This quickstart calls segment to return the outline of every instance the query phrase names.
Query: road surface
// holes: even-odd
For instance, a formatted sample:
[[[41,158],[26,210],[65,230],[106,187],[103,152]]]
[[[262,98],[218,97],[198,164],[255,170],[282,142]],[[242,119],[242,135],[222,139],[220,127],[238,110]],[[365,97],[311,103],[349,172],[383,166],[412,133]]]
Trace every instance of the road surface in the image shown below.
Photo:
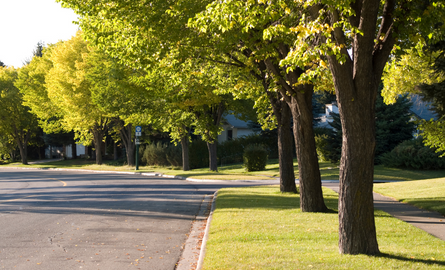
[[[183,180],[135,175],[68,171],[32,170],[0,169],[0,269],[102,269],[106,270],[119,269],[174,269],[182,253],[182,249],[205,194],[211,194],[225,185],[188,182]]]

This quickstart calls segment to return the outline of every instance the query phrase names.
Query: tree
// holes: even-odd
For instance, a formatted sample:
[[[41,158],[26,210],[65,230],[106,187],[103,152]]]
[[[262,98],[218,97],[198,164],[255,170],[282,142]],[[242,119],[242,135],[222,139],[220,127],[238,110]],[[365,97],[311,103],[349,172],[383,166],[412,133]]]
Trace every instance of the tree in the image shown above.
[[[6,67],[6,66],[0,59],[0,67]]]
[[[385,87],[383,91],[386,103],[393,103],[401,94],[420,95],[423,100],[431,103],[436,114],[439,118],[438,120],[430,119],[421,119],[418,128],[422,133],[425,144],[432,147],[438,152],[445,150],[445,146],[443,142],[444,121],[445,105],[444,85],[445,79],[444,57],[443,55],[444,45],[443,40],[428,46],[421,46],[425,44],[421,43],[415,49],[407,50],[406,54],[394,60],[384,75],[384,80],[391,87]]]
[[[92,69],[87,57],[98,52],[83,41],[80,32],[69,41],[59,43],[45,50],[43,57],[34,57],[30,64],[23,69],[20,79],[17,84],[25,96],[25,104],[29,105],[38,117],[41,125],[47,133],[59,132],[63,130],[68,132],[74,130],[80,141],[87,144],[94,140],[96,151],[96,164],[102,164],[102,142],[104,134],[110,121],[109,117],[93,103],[91,91],[94,85],[86,79]]]
[[[376,136],[375,163],[379,163],[380,156],[392,150],[400,143],[406,140],[412,139],[412,135],[415,129],[415,123],[411,120],[412,116],[411,109],[412,104],[406,96],[406,95],[398,98],[395,103],[387,105],[383,101],[383,97],[379,94],[376,100],[376,119],[375,123],[376,127]],[[341,159],[342,137],[341,122],[339,114],[331,113],[333,120],[330,124],[333,128],[328,140],[328,150],[330,153],[329,157],[332,162],[337,162]]]
[[[410,38],[417,40],[427,36],[437,38],[443,29],[443,3],[418,1],[316,1],[303,2],[294,12],[305,11],[307,15],[294,26],[283,30],[296,34],[294,45],[286,60],[281,62],[282,65],[297,66],[302,67],[316,61],[323,66],[326,60],[333,77],[342,126],[343,138],[342,155],[340,165],[339,222],[339,248],[341,253],[356,254],[375,254],[379,252],[375,229],[373,199],[372,195],[375,145],[375,102],[378,88],[385,65],[395,45],[410,46]]]
[[[419,128],[423,133],[424,143],[428,146],[435,148],[436,152],[440,152],[445,150],[444,136],[445,126],[445,55],[444,57],[445,44],[444,40],[430,46],[429,49],[434,56],[434,62],[430,69],[431,73],[430,74],[434,81],[435,82],[423,83],[418,86],[420,90],[422,98],[425,101],[431,102],[434,110],[439,119],[437,120],[432,119],[430,120],[423,120]],[[445,157],[445,154],[440,155]]]
[[[200,136],[207,144],[209,155],[209,169],[212,171],[217,171],[217,136],[221,132],[222,128],[221,122],[224,112],[232,109],[236,111],[237,107],[233,105],[233,98],[231,94],[226,94],[232,83],[225,70],[217,66],[208,63],[199,59],[176,60],[173,49],[169,56],[159,62],[159,65],[153,67],[150,74],[146,79],[151,82],[146,87],[151,92],[155,92],[158,100],[157,105],[158,113],[151,111],[158,119],[160,114],[165,116],[160,119],[153,122],[158,122],[157,126],[164,126],[163,130],[170,132],[174,141],[182,141],[183,155],[187,156],[188,150],[189,131],[192,129],[195,134]],[[187,160],[183,160],[183,164],[188,164]]]
[[[14,84],[17,78],[17,71],[13,68],[0,67],[0,129],[1,133],[5,134],[15,141],[16,144],[19,149],[23,165],[24,164],[28,164],[27,158],[28,154],[27,152],[28,142],[32,135],[37,130],[37,120],[35,116],[31,114],[29,108],[21,104],[23,100],[21,94]]]

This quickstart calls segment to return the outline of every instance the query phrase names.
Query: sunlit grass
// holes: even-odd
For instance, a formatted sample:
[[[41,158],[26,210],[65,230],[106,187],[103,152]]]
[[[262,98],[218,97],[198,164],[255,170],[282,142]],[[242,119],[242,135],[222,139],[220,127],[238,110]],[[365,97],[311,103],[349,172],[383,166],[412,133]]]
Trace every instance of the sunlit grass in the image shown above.
[[[238,180],[250,180],[275,179],[279,177],[279,167],[277,159],[272,159],[268,161],[265,170],[256,172],[247,172],[241,163],[235,164],[231,164],[218,167],[218,172],[212,172],[207,168],[199,168],[188,171],[184,171],[179,167],[143,166],[139,166],[138,172],[145,173],[158,173],[198,179]],[[105,160],[103,165],[96,165],[94,160],[76,159],[74,160],[66,160],[54,162],[29,165],[23,165],[19,163],[14,163],[0,166],[25,167],[48,168],[67,168],[108,171],[135,171],[135,167],[124,165],[124,161],[111,161]],[[375,167],[374,179],[379,180],[388,180],[399,181],[429,179],[445,177],[445,170],[408,170],[383,167],[381,164]],[[320,172],[322,180],[339,180],[339,171],[338,164],[333,164],[329,162],[319,162]],[[294,170],[296,178],[298,178],[298,164],[294,159]]]
[[[440,212],[445,216],[445,178],[440,178],[436,179],[430,179],[426,180],[410,181],[409,184],[405,182],[374,184],[374,191],[375,191],[383,195],[398,199],[399,201],[411,204],[424,209]]]
[[[204,263],[204,269],[445,269],[445,241],[440,240],[406,223],[396,219],[381,211],[376,211],[376,222],[379,246],[382,254],[378,256],[355,255],[340,255],[338,249],[338,216],[335,212],[337,208],[337,194],[330,190],[324,189],[326,203],[333,213],[303,213],[299,210],[298,195],[279,193],[278,187],[256,187],[248,188],[223,189],[219,191],[210,231]]]

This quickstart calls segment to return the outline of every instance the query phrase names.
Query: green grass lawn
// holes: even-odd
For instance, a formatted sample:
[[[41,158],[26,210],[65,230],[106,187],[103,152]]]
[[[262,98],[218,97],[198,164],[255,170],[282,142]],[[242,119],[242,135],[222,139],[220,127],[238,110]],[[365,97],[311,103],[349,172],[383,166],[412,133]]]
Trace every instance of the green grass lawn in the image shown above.
[[[427,210],[437,211],[445,215],[445,178],[437,178],[435,179],[412,181],[408,182],[410,183],[402,182],[375,184],[374,187],[374,191],[386,196],[394,198],[402,202],[408,203]]]
[[[394,218],[382,211],[375,211],[377,232],[381,255],[377,256],[355,255],[340,255],[338,249],[338,216],[335,212],[326,214],[320,213],[303,213],[299,210],[298,195],[292,194],[281,194],[277,187],[255,187],[253,188],[238,188],[224,189],[219,191],[216,202],[216,207],[211,225],[206,254],[204,261],[204,269],[445,269],[445,241],[440,240],[406,223]],[[330,209],[337,211],[337,194],[328,189],[324,189],[326,203]]]
[[[183,171],[178,167],[142,166],[139,167],[139,172],[153,172],[192,178],[203,179],[238,180],[250,180],[273,179],[279,176],[279,168],[277,159],[269,160],[265,170],[257,172],[247,172],[242,164],[232,164],[218,167],[218,172],[211,172],[206,168],[201,168],[188,171]],[[6,164],[1,166],[24,167],[49,168],[67,168],[114,171],[134,171],[135,167],[123,165],[123,162],[111,161],[104,161],[104,165],[96,165],[94,160],[75,159],[77,160],[65,160],[56,162],[28,165],[23,165],[19,163]],[[397,180],[401,181],[408,180],[418,180],[445,177],[445,170],[418,171],[414,170],[406,170],[390,168],[386,168],[381,165],[375,166],[375,174],[374,178],[377,180]],[[339,180],[339,173],[338,164],[334,164],[327,162],[320,162],[320,171],[322,180]],[[298,177],[298,164],[294,160],[294,168],[297,179]]]

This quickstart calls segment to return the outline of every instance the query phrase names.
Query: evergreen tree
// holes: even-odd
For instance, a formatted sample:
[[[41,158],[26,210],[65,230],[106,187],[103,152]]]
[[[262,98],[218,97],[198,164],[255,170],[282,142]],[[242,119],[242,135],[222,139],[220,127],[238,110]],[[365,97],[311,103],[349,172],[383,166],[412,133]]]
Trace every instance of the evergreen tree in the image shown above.
[[[406,95],[399,98],[397,100],[394,104],[386,105],[383,101],[383,97],[379,94],[376,101],[376,136],[375,161],[379,163],[379,157],[383,154],[389,152],[401,142],[411,139],[415,128],[415,122],[410,121],[412,115],[410,111],[412,104],[409,100]],[[333,128],[328,140],[327,149],[329,153],[328,156],[329,160],[334,163],[340,161],[342,142],[342,133],[340,117],[338,113],[331,113],[333,120],[329,125]]]

